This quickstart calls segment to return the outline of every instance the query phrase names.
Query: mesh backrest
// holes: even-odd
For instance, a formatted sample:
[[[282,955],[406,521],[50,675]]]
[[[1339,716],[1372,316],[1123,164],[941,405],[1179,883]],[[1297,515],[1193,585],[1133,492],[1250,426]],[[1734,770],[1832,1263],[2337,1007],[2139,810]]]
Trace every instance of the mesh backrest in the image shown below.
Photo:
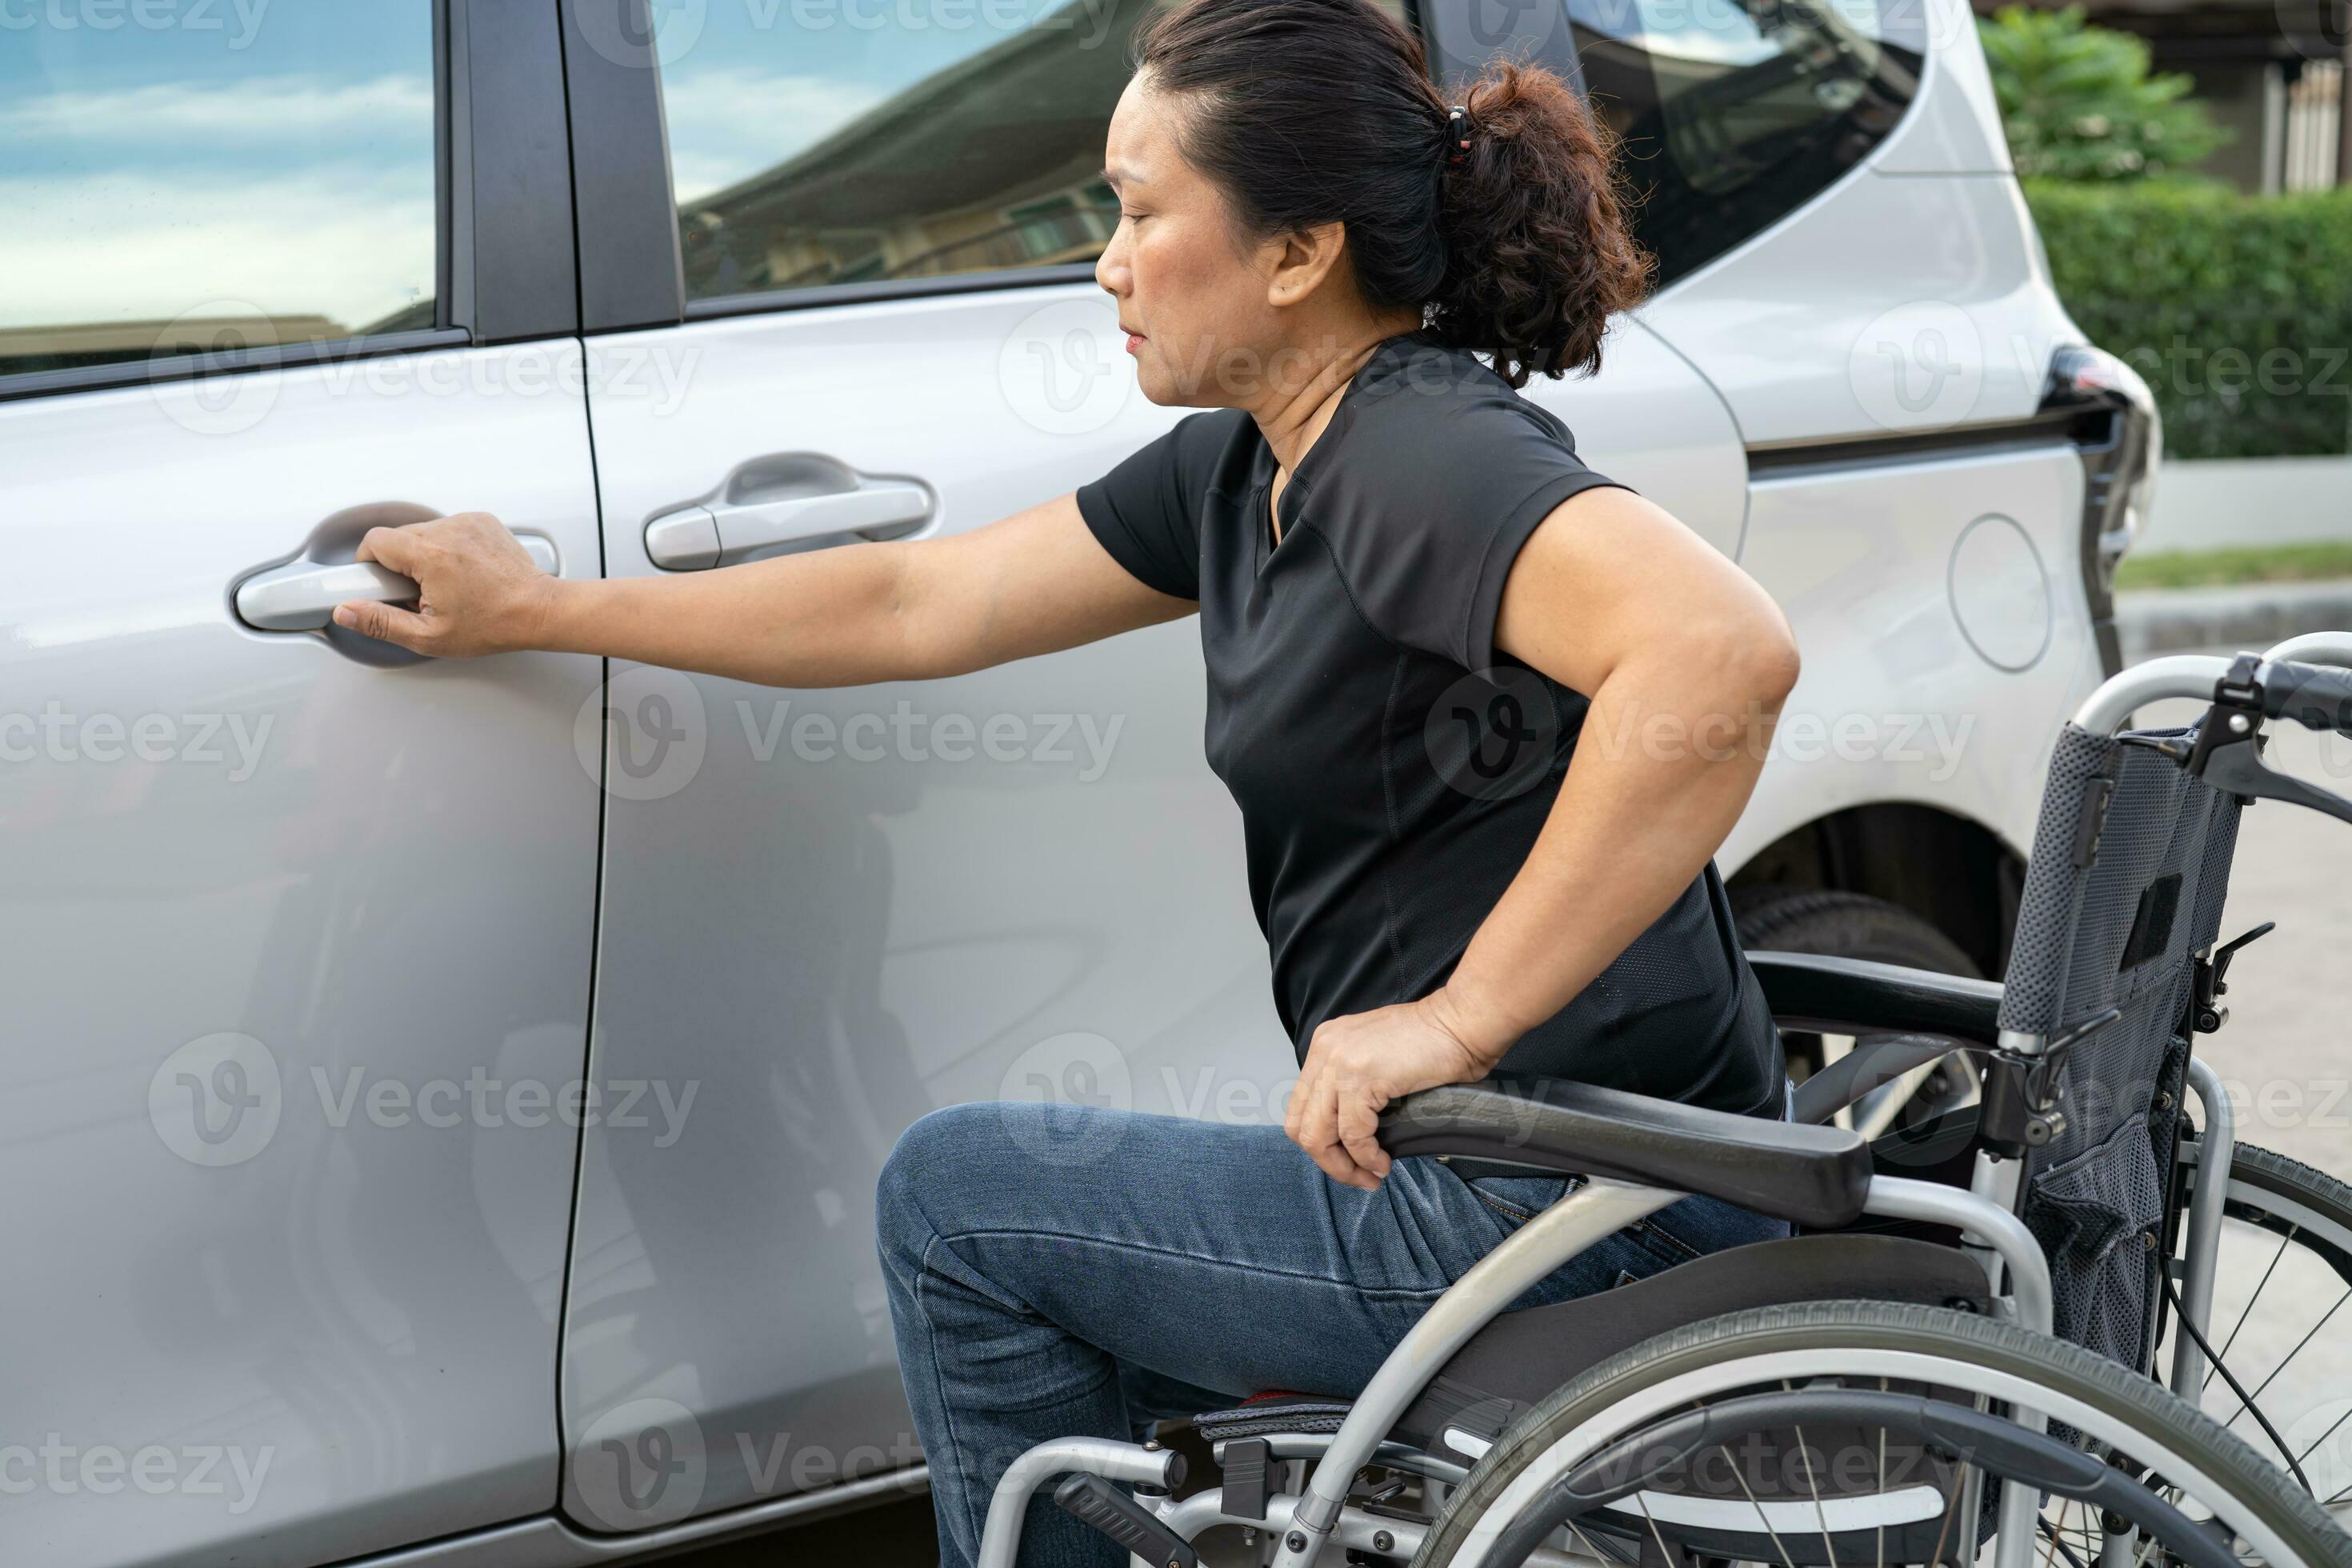
[[[2053,1038],[2112,1005],[2123,1016],[2073,1048],[2062,1076],[2066,1128],[2029,1162],[2024,1219],[2051,1254],[2059,1335],[2136,1367],[2145,1367],[2158,1283],[2157,1250],[2189,1047],[2184,1029],[2197,953],[2215,941],[2235,842],[2240,800],[2204,784],[2155,748],[2093,734],[2068,724],[2056,747],[2025,884],[2000,1017],[2000,1027]],[[2126,732],[2177,742],[2193,742],[2194,729]],[[2103,796],[2105,809],[2087,865],[2083,853]]]

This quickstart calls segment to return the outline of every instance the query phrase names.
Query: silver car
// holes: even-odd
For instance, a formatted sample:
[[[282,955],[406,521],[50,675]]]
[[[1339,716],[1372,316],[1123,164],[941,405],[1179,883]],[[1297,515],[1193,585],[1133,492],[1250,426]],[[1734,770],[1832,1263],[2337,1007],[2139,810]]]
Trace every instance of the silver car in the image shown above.
[[[1090,261],[1118,220],[1097,171],[1138,0],[0,0],[0,1189],[11,1194],[0,1315],[0,1562],[40,1566],[588,1563],[775,1523],[920,1484],[871,1235],[872,1184],[898,1131],[931,1107],[983,1098],[1092,1101],[1223,1120],[1278,1119],[1292,1069],[1245,890],[1237,812],[1200,756],[1204,679],[1189,623],[931,685],[795,692],[552,653],[425,663],[328,624],[334,603],[410,586],[352,555],[370,525],[488,510],[562,575],[627,577],[976,526],[1091,480],[1179,416],[1138,395]],[[1662,288],[1616,327],[1599,378],[1531,385],[1591,458],[1734,554],[1786,607],[1805,658],[1771,764],[1720,862],[1757,941],[1999,973],[2050,736],[2117,659],[2107,584],[2144,504],[2158,437],[2142,388],[2068,322],[2012,174],[1967,7],[1942,0],[1426,0],[1412,12],[1443,74],[1508,47],[1573,73],[1623,136]]]

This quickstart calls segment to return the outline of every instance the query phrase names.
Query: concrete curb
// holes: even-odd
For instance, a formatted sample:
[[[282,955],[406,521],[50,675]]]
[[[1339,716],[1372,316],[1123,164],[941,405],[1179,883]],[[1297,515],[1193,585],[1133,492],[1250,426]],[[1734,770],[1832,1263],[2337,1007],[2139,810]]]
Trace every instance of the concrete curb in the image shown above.
[[[2297,633],[2327,630],[2352,630],[2352,580],[2130,591],[2116,595],[2116,618],[2123,660],[2126,666],[2158,654],[2219,647],[2260,650]]]

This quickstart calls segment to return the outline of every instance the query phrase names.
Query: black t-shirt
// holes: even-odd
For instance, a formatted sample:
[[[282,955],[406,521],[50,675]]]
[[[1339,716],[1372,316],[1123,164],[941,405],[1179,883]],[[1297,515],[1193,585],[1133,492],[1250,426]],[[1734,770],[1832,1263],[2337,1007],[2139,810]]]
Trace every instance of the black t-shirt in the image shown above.
[[[1612,482],[1582,465],[1565,426],[1474,359],[1412,334],[1386,341],[1360,372],[1283,491],[1281,542],[1273,542],[1267,499],[1276,463],[1250,416],[1236,409],[1195,414],[1076,494],[1087,525],[1115,559],[1147,586],[1197,602],[1208,678],[1207,759],[1243,808],[1252,899],[1272,952],[1276,1006],[1301,1058],[1324,1020],[1421,997],[1444,982],[1528,855],[1557,795],[1588,707],[1586,699],[1496,650],[1492,640],[1503,584],[1520,546],[1563,499]],[[1780,1114],[1784,1070],[1777,1031],[1736,940],[1727,896],[1713,864],[1580,995],[1511,1047],[1500,1070],[1569,1078],[1742,1113]]]

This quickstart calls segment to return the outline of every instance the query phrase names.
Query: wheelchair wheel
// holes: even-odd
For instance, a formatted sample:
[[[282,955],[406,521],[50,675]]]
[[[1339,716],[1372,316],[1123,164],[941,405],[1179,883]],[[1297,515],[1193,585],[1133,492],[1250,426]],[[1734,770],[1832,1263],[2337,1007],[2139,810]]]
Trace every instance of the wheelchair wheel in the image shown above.
[[[2282,1469],[2158,1385],[2087,1351],[1967,1312],[1853,1300],[1774,1307],[1729,1314],[1662,1334],[1585,1373],[1522,1415],[1454,1492],[1412,1568],[1519,1568],[1538,1543],[1623,1563],[1757,1562],[1793,1568],[1829,1563],[1973,1563],[1996,1515],[1987,1479],[2015,1475],[2044,1497],[2028,1561],[2068,1568],[2264,1563],[2306,1568],[2352,1568],[2352,1543]],[[2023,1430],[1996,1416],[2020,1401],[2079,1432],[2086,1452],[2046,1436],[1995,1441]],[[1940,1411],[1953,1429],[1932,1436]]]
[[[2200,1398],[2203,1410],[2280,1468],[2294,1472],[2341,1525],[2352,1526],[2352,1187],[2298,1162],[2260,1147],[2239,1142],[2233,1151],[2208,1341],[2227,1371],[2206,1368]],[[2178,1313],[2167,1312],[2167,1329],[2154,1365],[2159,1375],[2169,1374]],[[2199,1174],[2191,1142],[2178,1200],[2185,1207]]]

